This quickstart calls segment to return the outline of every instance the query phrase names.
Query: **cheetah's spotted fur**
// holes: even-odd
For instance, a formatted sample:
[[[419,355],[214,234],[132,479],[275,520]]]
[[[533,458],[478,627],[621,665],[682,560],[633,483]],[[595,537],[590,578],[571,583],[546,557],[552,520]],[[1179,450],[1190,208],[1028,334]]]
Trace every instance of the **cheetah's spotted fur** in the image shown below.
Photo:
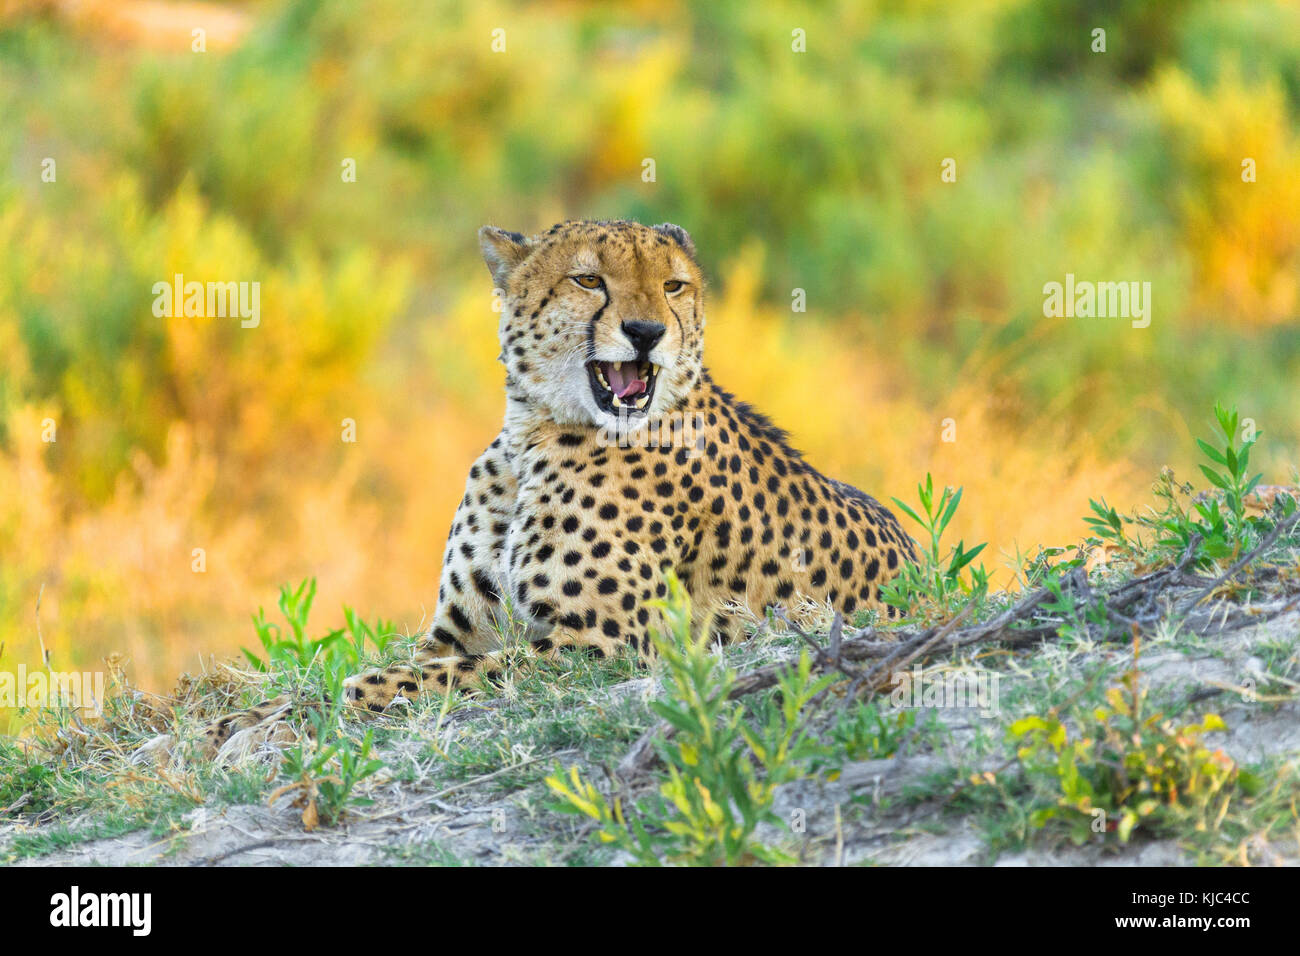
[[[507,374],[505,426],[472,467],[446,544],[435,619],[412,664],[395,665],[349,679],[348,698],[369,710],[382,711],[395,699],[499,677],[503,662],[496,644],[507,615],[524,624],[529,642],[544,655],[575,647],[603,657],[625,644],[645,652],[656,617],[644,603],[665,593],[662,571],[673,568],[723,642],[742,635],[738,619],[713,613],[737,602],[757,611],[803,594],[847,613],[867,607],[892,615],[881,599],[880,588],[915,551],[892,513],[866,493],[817,473],[787,442],[785,433],[713,382],[703,365],[704,283],[691,238],[675,225],[574,221],[530,238],[486,226],[480,233],[481,248],[504,302],[499,334]],[[276,700],[220,721],[209,730],[209,743],[219,746],[232,731],[284,708]]]

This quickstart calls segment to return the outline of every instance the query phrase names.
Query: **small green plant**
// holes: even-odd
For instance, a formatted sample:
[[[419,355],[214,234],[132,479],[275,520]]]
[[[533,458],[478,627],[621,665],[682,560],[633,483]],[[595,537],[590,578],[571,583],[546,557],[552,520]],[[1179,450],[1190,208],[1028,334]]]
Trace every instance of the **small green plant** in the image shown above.
[[[1086,565],[1086,552],[1082,549],[1077,549],[1073,557],[1064,557],[1068,549],[1056,546],[1042,546],[1031,556],[1024,555],[1017,544],[1015,559],[1009,566],[1022,588],[1026,590],[1043,585],[1048,580],[1061,578],[1067,571]]]
[[[349,806],[369,805],[371,800],[353,795],[358,783],[378,772],[385,764],[372,756],[373,730],[367,729],[360,743],[345,735],[338,735],[332,743],[326,743],[340,726],[343,695],[341,682],[335,681],[329,697],[333,703],[322,709],[308,711],[311,733],[300,733],[297,744],[285,751],[281,771],[291,782],[275,790],[269,798],[269,803],[288,793],[296,794],[297,803],[303,808],[302,823],[309,831],[322,823],[333,826]]]
[[[925,529],[930,541],[918,561],[906,563],[900,573],[882,588],[882,595],[886,603],[898,608],[906,616],[913,613],[937,612],[941,616],[948,617],[969,600],[982,601],[988,593],[989,574],[983,566],[971,567],[971,562],[987,547],[984,542],[967,551],[962,540],[953,548],[945,550],[941,540],[960,503],[962,490],[945,487],[936,502],[932,477],[928,472],[924,483],[917,486],[920,508],[925,517],[898,498],[893,498],[894,503],[910,518]]]
[[[352,608],[345,605],[343,609],[345,624],[345,631],[348,638],[349,663],[356,663],[367,655],[367,642],[373,647],[375,653],[383,654],[397,633],[394,623],[380,618],[372,625],[359,616]]]
[[[1180,832],[1189,825],[1198,833],[1216,830],[1237,790],[1249,793],[1257,782],[1222,751],[1205,745],[1204,735],[1226,727],[1218,714],[1208,713],[1198,722],[1180,725],[1151,709],[1140,680],[1135,642],[1133,668],[1105,693],[1106,705],[1073,714],[1073,731],[1054,709],[1045,716],[1032,715],[1012,723],[1007,738],[1017,746],[1016,757],[1032,789],[1047,803],[1030,814],[1030,823],[1041,828],[1054,819],[1064,824],[1076,845],[1099,833],[1114,832],[1121,843],[1127,843],[1135,827]]]
[[[828,780],[837,779],[846,763],[893,757],[897,754],[904,741],[916,725],[916,709],[904,707],[884,707],[873,701],[854,701],[852,706],[841,709],[829,725],[826,746],[812,761],[811,769],[823,772]]]
[[[1199,464],[1199,468],[1217,491],[1194,499],[1190,509],[1185,510],[1177,503],[1177,490],[1187,490],[1169,486],[1161,496],[1166,502],[1163,512],[1142,522],[1151,525],[1157,532],[1159,546],[1181,553],[1187,550],[1199,536],[1198,563],[1234,558],[1249,547],[1253,539],[1268,524],[1265,519],[1246,515],[1245,500],[1261,481],[1262,473],[1250,474],[1250,455],[1261,433],[1255,432],[1238,442],[1237,435],[1240,421],[1236,408],[1228,409],[1216,402],[1214,413],[1218,433],[1215,443],[1197,438],[1197,445],[1209,462]],[[1294,510],[1295,502],[1287,495],[1282,507]],[[1175,485],[1170,474],[1165,483],[1170,486]]]
[[[265,671],[278,664],[308,668],[318,655],[344,636],[341,629],[331,631],[320,639],[308,639],[307,634],[307,622],[316,592],[316,579],[312,578],[303,581],[296,589],[288,585],[281,585],[278,603],[279,608],[286,621],[289,633],[287,637],[280,625],[268,621],[264,609],[260,607],[253,617],[253,623],[266,657],[262,658],[247,648],[242,649],[245,656],[255,668]]]
[[[332,630],[318,638],[308,638],[308,620],[317,590],[315,577],[303,581],[297,588],[281,585],[278,604],[286,623],[288,633],[278,624],[268,621],[264,609],[259,608],[252,620],[265,657],[247,648],[242,649],[245,658],[259,671],[287,670],[291,672],[309,668],[315,663],[324,662],[328,670],[335,673],[345,668],[354,668],[366,654],[367,642],[381,654],[391,641],[394,631],[393,624],[380,619],[372,626],[349,607],[344,607],[345,628]]]
[[[1244,539],[1246,530],[1245,497],[1255,489],[1262,477],[1260,472],[1248,478],[1250,452],[1260,436],[1255,431],[1249,439],[1243,439],[1240,445],[1236,445],[1239,417],[1236,408],[1229,410],[1217,402],[1214,411],[1223,444],[1222,451],[1203,439],[1197,439],[1197,444],[1205,455],[1223,470],[1202,463],[1199,468],[1213,485],[1221,490],[1231,518],[1231,530],[1238,545]]]
[[[573,766],[566,777],[558,771],[545,780],[559,800],[558,811],[583,815],[597,822],[599,841],[624,849],[641,865],[681,864],[700,865],[790,862],[790,856],[755,839],[755,830],[762,822],[779,823],[771,808],[777,786],[801,774],[817,744],[805,730],[803,710],[834,678],[813,679],[807,654],[780,674],[772,704],[752,712],[728,697],[735,676],[710,648],[707,626],[692,636],[690,600],[681,583],[669,572],[667,599],[656,603],[668,626],[652,635],[656,654],[666,670],[667,692],[650,707],[673,731],[657,745],[667,773],[653,793],[628,814],[620,797],[607,798]]]
[[[1071,558],[1043,568],[1035,579],[1037,584],[1049,594],[1040,606],[1042,613],[1062,618],[1058,631],[1062,638],[1069,640],[1087,640],[1091,635],[1104,636],[1113,630],[1103,594],[1095,594],[1087,599],[1072,588],[1067,587],[1067,575],[1082,565],[1082,558]]]
[[[1108,542],[1126,551],[1135,550],[1135,543],[1129,540],[1123,529],[1124,520],[1113,507],[1107,505],[1103,496],[1100,502],[1090,499],[1089,503],[1093,514],[1084,518],[1085,523],[1089,525],[1098,537],[1099,543]]]
[[[1197,445],[1206,460],[1197,465],[1214,490],[1192,498],[1193,486],[1177,481],[1171,469],[1163,469],[1152,490],[1159,504],[1137,516],[1123,516],[1103,501],[1090,501],[1092,514],[1084,518],[1094,535],[1085,542],[1091,546],[1110,545],[1137,562],[1169,560],[1191,550],[1196,565],[1204,566],[1216,561],[1238,557],[1268,526],[1267,518],[1248,516],[1245,501],[1256,488],[1263,475],[1250,473],[1250,455],[1261,433],[1254,432],[1237,440],[1241,422],[1237,411],[1216,403],[1214,410],[1214,441],[1197,438]],[[1295,512],[1296,502],[1290,495],[1278,495],[1278,518]],[[1151,533],[1145,543],[1141,531],[1130,537],[1123,526],[1132,524]]]
[[[19,745],[0,738],[0,815],[35,812],[47,808],[54,799],[56,774],[55,770],[35,759],[30,751]]]

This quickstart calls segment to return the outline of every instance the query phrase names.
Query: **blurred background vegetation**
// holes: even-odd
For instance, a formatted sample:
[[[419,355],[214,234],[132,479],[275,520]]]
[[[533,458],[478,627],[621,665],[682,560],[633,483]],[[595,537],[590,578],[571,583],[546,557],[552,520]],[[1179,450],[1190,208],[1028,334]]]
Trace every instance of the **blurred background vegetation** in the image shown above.
[[[7,666],[39,664],[36,611],[56,669],[89,668],[118,650],[141,685],[161,691],[202,657],[253,642],[248,615],[284,581],[316,575],[328,625],[345,602],[416,631],[433,609],[444,537],[469,464],[494,435],[504,406],[489,282],[473,234],[485,222],[530,232],[577,216],[678,222],[693,233],[713,283],[706,358],[717,378],[790,428],[815,465],[878,495],[908,497],[923,474],[966,489],[957,533],[1008,555],[1078,539],[1089,496],[1135,506],[1163,463],[1185,477],[1214,399],[1236,404],[1261,427],[1265,481],[1286,481],[1300,454],[1300,6],[1284,0],[1007,0],[781,3],[669,0],[631,4],[409,0],[168,3],[163,0],[1,1],[0,32],[0,634]],[[198,281],[260,281],[263,317],[255,330],[230,319],[155,319],[151,285],[178,272]],[[1152,325],[1139,331],[1122,319],[1044,319],[1043,283],[1078,278],[1152,282]],[[1106,29],[1107,53],[1090,53],[1093,27]],[[207,53],[191,52],[193,28],[206,29]],[[343,418],[356,420],[357,443],[341,442]],[[944,158],[956,159],[957,183],[940,180]],[[1257,162],[1258,182],[1241,181],[1245,157]],[[807,53],[792,53],[792,30],[805,30]],[[806,290],[807,312],[791,311],[794,288]],[[656,182],[641,181],[643,159],[656,160]],[[192,572],[193,548],[205,549],[206,572]],[[56,160],[57,181],[41,181],[44,159]]]

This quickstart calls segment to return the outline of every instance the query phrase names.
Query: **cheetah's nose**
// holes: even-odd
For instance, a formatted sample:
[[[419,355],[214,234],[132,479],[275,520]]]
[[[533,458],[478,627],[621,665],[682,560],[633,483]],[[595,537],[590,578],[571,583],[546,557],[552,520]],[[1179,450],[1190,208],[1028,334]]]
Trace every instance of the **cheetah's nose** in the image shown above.
[[[633,320],[622,322],[620,327],[638,353],[638,356],[644,358],[663,336],[666,328],[663,323],[652,321]]]

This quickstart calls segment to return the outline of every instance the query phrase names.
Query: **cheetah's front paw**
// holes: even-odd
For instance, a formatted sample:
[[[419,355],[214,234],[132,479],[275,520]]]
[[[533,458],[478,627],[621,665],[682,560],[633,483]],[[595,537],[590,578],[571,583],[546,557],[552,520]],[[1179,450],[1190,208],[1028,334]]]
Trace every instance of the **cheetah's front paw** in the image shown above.
[[[413,700],[424,692],[445,693],[458,688],[467,693],[473,694],[480,679],[497,684],[502,678],[502,659],[497,653],[484,655],[443,657],[419,661],[413,664],[397,664],[350,677],[344,681],[344,696],[352,706],[375,713],[385,712],[398,699]]]

